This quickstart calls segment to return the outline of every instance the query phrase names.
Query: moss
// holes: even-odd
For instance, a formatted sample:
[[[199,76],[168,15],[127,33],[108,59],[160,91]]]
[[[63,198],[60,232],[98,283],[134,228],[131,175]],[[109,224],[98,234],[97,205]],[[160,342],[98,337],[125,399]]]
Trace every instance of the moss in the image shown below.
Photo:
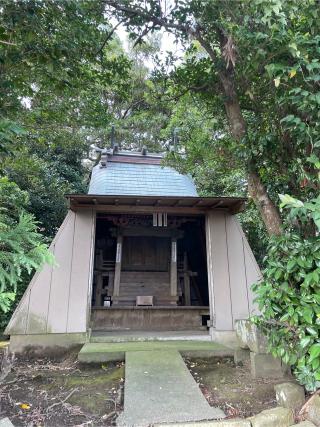
[[[77,387],[82,385],[89,389],[90,388],[94,388],[99,385],[109,385],[109,384],[119,380],[124,377],[124,366],[119,368],[111,369],[106,371],[102,370],[100,374],[92,375],[75,375],[69,376],[64,379],[62,378],[63,383],[64,387],[69,388]]]
[[[77,389],[67,401],[69,404],[79,406],[83,411],[100,416],[114,410],[114,404],[113,400],[118,394],[113,395],[113,391],[118,389],[121,378],[124,378],[125,371],[124,366],[117,366],[112,364],[104,366],[85,366],[78,370],[72,374],[63,374],[58,371],[54,372],[50,371],[41,371],[41,374],[34,377],[32,380],[52,395],[56,395],[63,390],[66,394],[73,389]]]
[[[202,389],[209,401],[211,405],[222,407],[228,416],[230,409],[230,404],[235,410],[240,416],[249,416],[276,405],[274,389],[274,384],[282,380],[270,379],[252,379],[248,363],[242,367],[236,366],[231,359],[223,358],[225,359],[193,359],[187,361],[188,366],[197,382],[201,384]],[[225,405],[227,401],[229,406]]]

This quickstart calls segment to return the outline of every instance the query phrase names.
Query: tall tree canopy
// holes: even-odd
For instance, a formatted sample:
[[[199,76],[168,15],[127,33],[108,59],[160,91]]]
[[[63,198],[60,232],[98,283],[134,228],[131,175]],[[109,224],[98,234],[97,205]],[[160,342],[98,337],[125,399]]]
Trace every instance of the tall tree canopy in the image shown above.
[[[228,150],[233,162],[241,161],[245,167],[248,190],[258,209],[269,233],[281,234],[281,219],[275,203],[275,193],[287,190],[296,195],[309,196],[319,190],[317,167],[319,146],[317,139],[319,127],[318,107],[319,97],[319,38],[318,29],[319,9],[316,0],[301,1],[261,0],[237,2],[236,6],[231,2],[223,0],[198,1],[192,0],[175,2],[151,1],[104,0],[107,9],[126,25],[128,30],[137,43],[142,42],[146,34],[163,29],[171,33],[187,47],[186,60],[167,77],[171,84],[168,91],[195,92],[215,117],[219,118],[222,132],[228,132],[231,138]]]

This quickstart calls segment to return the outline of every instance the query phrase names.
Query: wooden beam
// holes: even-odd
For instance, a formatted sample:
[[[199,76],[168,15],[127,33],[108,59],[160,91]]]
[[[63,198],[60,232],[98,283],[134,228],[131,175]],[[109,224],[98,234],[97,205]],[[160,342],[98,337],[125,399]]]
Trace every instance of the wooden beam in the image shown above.
[[[221,201],[218,201],[208,206],[208,208],[212,209],[215,208],[219,207],[224,202],[220,200]]]
[[[195,207],[200,205],[203,204],[203,200],[198,200],[197,202],[192,205],[192,207]]]
[[[232,205],[229,210],[231,214],[235,214],[244,211],[245,207],[245,203],[242,201],[238,201]]]
[[[178,214],[182,215],[191,214],[189,215],[205,214],[209,210],[206,206],[200,207],[186,207],[154,206],[149,206],[115,205],[77,205],[75,208],[80,210],[89,209],[93,210],[97,212],[116,213],[124,213],[135,214],[144,213],[149,214],[161,212],[166,212],[169,214]]]
[[[186,306],[190,306],[191,304],[191,297],[190,282],[190,278],[188,272],[188,265],[187,254],[188,253],[184,252],[184,290],[185,304]]]

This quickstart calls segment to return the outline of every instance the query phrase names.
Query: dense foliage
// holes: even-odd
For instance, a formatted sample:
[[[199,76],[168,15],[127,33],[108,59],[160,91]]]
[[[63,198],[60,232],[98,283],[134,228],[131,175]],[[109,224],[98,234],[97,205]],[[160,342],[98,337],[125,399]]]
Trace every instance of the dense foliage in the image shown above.
[[[270,348],[273,354],[279,357],[286,363],[293,366],[294,372],[299,382],[306,386],[307,390],[312,391],[320,387],[320,241],[319,237],[320,227],[320,196],[310,202],[304,203],[289,196],[282,196],[282,206],[290,209],[283,236],[272,237],[268,249],[266,267],[264,273],[264,280],[254,286],[262,316],[255,319],[268,336]],[[314,226],[310,230],[310,224]]]
[[[18,186],[6,178],[0,178],[0,204],[1,208],[0,215],[0,311],[5,313],[9,311],[11,304],[14,300],[16,295],[18,285],[21,281],[24,274],[30,275],[31,271],[40,267],[46,262],[52,262],[53,260],[42,235],[38,232],[38,227],[33,215],[26,211],[29,201],[27,193],[20,190]],[[3,318],[1,315],[0,326],[3,326]]]

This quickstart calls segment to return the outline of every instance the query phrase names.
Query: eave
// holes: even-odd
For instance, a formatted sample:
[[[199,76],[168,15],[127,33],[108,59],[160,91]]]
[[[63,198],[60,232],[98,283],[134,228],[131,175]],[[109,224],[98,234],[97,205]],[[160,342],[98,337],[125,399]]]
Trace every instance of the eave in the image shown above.
[[[133,196],[99,195],[68,194],[67,197],[69,204],[69,208],[74,211],[85,209],[91,209],[102,212],[127,213],[143,213],[164,212],[175,214],[203,214],[214,210],[221,211],[227,211],[232,214],[235,214],[243,211],[245,207],[246,198],[236,197],[194,197],[164,196]]]

